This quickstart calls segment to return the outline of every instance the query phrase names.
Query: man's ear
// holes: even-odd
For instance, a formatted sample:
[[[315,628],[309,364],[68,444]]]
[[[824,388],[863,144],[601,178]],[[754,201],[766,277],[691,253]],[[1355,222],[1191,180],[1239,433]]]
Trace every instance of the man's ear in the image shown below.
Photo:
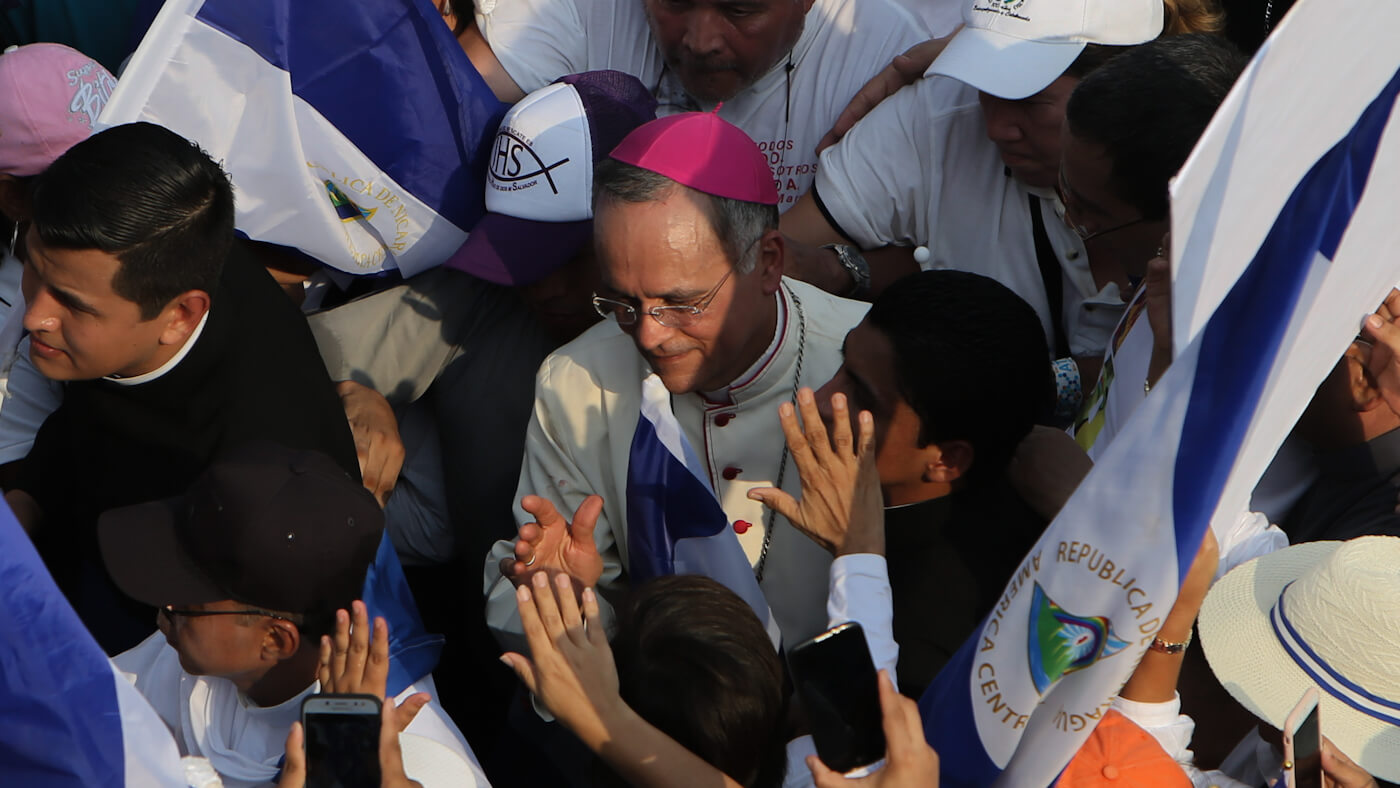
[[[788,249],[784,235],[777,228],[765,232],[757,242],[758,248],[756,268],[760,275],[763,292],[767,295],[772,295],[778,291],[784,271]]]
[[[931,452],[926,462],[923,478],[924,482],[950,484],[964,477],[972,465],[975,453],[972,444],[964,440],[951,440],[929,445],[925,450]]]
[[[1352,405],[1356,412],[1368,412],[1385,405],[1384,399],[1380,394],[1379,387],[1369,371],[1370,354],[1372,350],[1371,346],[1360,342],[1351,342],[1343,356],[1347,383]]]
[[[165,324],[159,340],[162,345],[182,345],[193,333],[209,310],[210,306],[210,297],[207,292],[200,290],[190,290],[174,298],[165,308],[159,317]]]
[[[293,622],[281,619],[269,619],[269,625],[263,641],[263,656],[266,661],[279,662],[291,658],[297,654],[301,646],[302,637],[298,628]]]
[[[27,183],[12,175],[6,174],[0,174],[0,213],[14,222],[26,221],[30,218],[31,210],[30,191]]]

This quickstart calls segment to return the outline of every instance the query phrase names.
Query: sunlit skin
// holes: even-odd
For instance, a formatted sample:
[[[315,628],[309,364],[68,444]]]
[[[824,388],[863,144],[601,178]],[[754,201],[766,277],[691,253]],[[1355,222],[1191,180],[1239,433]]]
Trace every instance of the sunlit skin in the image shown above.
[[[87,380],[113,375],[129,377],[156,370],[178,352],[208,309],[209,296],[201,291],[189,291],[172,300],[155,318],[144,320],[138,305],[115,292],[112,282],[121,264],[115,256],[95,249],[74,250],[45,247],[32,227],[27,236],[27,259],[21,284],[27,307],[23,322],[31,337],[30,358],[41,373],[54,380]]]
[[[911,504],[944,496],[952,492],[972,461],[972,448],[964,441],[950,441],[940,444],[920,445],[921,424],[918,415],[900,393],[896,377],[897,361],[893,344],[886,334],[865,320],[848,333],[843,346],[843,363],[834,377],[817,391],[815,396],[821,416],[830,428],[832,421],[831,396],[839,392],[846,396],[854,434],[858,434],[857,414],[863,410],[871,412],[874,425],[877,469],[886,506]]]
[[[182,669],[189,674],[226,678],[258,705],[269,706],[281,703],[300,692],[314,679],[320,644],[302,639],[296,624],[267,616],[220,615],[195,617],[157,613],[157,626],[178,656]],[[193,610],[245,610],[250,606],[232,599],[202,604],[175,604],[173,608]]]
[[[1063,74],[1041,91],[1024,99],[1006,100],[981,91],[979,95],[987,136],[997,146],[1003,162],[1017,179],[1029,186],[1040,188],[1053,188],[1056,182],[1061,153],[1061,128],[1069,98],[1079,79]]]
[[[602,200],[595,214],[595,246],[601,278],[598,294],[642,309],[667,305],[690,305],[699,302],[733,269],[695,193],[677,186],[660,200],[638,203]],[[716,290],[707,308],[694,324],[684,327],[665,327],[646,314],[627,329],[639,352],[672,394],[723,390],[761,357],[776,331],[777,309],[775,294],[780,286],[784,248],[781,233],[772,229],[756,242],[758,263],[750,273],[734,273]]]
[[[258,654],[266,633],[260,617],[248,622],[249,617],[224,615],[218,616],[191,617],[176,615],[171,618],[158,612],[157,624],[169,644],[178,654],[182,669],[193,675],[221,676],[229,679],[245,691],[275,663],[265,663],[256,658],[249,659],[249,654]],[[201,610],[230,610],[245,609],[249,606],[230,600],[192,605],[173,605],[178,609]]]
[[[728,100],[755,82],[788,56],[802,32],[804,19],[814,0],[643,0],[650,28],[669,69],[677,75],[688,93],[700,101],[715,102]]]

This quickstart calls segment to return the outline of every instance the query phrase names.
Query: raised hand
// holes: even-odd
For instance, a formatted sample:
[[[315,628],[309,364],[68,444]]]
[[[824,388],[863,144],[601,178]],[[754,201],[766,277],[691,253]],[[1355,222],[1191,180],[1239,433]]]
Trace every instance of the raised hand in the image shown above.
[[[377,616],[371,629],[366,607],[362,601],[355,600],[350,613],[342,609],[336,612],[336,634],[322,636],[318,672],[321,693],[356,693],[373,695],[381,699],[391,712],[386,718],[395,725],[394,734],[402,732],[431,697],[428,693],[415,693],[396,706],[391,699],[385,699],[389,664],[389,634],[386,619]]]
[[[521,506],[537,519],[520,527],[513,556],[501,560],[500,573],[518,587],[529,582],[535,575],[542,572],[549,576],[563,573],[574,580],[576,593],[597,583],[603,572],[603,561],[597,550],[593,535],[597,520],[602,510],[603,498],[591,494],[578,506],[572,522],[566,521],[549,500],[535,495],[529,495],[522,499]]]
[[[839,393],[832,395],[832,427],[830,438],[818,412],[813,392],[805,387],[798,394],[798,405],[803,420],[800,427],[791,404],[785,402],[779,409],[779,417],[792,459],[800,475],[802,488],[800,501],[778,488],[756,488],[748,493],[749,497],[776,511],[824,548],[838,556],[853,553],[884,554],[883,505],[875,459],[873,418],[863,410],[859,415],[859,442],[853,441],[846,397]]]
[[[917,705],[914,701],[899,694],[887,671],[881,670],[879,688],[882,713],[882,724],[887,743],[886,765],[872,774],[861,778],[849,779],[825,766],[817,756],[808,756],[807,763],[818,788],[856,788],[863,786],[886,788],[937,788],[939,780],[939,762],[937,753],[927,743]]]
[[[569,577],[561,574],[555,576],[553,585],[544,573],[536,573],[530,583],[517,587],[517,604],[532,658],[512,652],[503,655],[502,660],[514,670],[526,688],[540,700],[550,712],[595,751],[609,739],[609,732],[618,720],[633,714],[619,695],[619,680],[594,591],[591,587],[583,589],[581,609],[575,598]]]
[[[1391,409],[1400,414],[1400,325],[1395,324],[1400,315],[1400,290],[1392,290],[1375,314],[1368,316],[1363,327],[1363,333],[1374,342],[1367,367],[1376,382],[1382,396]]]

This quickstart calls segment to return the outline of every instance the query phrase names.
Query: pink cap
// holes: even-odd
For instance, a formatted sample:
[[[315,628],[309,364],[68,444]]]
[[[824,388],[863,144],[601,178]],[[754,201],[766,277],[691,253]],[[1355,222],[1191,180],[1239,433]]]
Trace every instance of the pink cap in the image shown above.
[[[646,123],[627,136],[611,153],[612,158],[665,176],[685,186],[714,196],[775,206],[779,200],[776,185],[766,159],[758,147],[743,131],[712,113],[690,112],[670,116]]]
[[[72,146],[90,136],[100,113],[116,85],[116,81],[104,67],[91,58],[66,46],[50,43],[38,43],[6,50],[0,57],[0,173],[23,177],[38,174]]]

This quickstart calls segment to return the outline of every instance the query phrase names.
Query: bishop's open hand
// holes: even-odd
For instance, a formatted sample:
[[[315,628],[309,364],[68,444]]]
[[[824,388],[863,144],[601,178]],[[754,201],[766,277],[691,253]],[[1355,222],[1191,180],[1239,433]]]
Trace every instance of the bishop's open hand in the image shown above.
[[[529,583],[535,574],[546,571],[551,577],[562,572],[573,579],[578,594],[582,589],[595,586],[603,571],[603,562],[594,541],[594,530],[603,506],[602,496],[590,495],[578,506],[572,522],[566,521],[549,500],[535,495],[527,495],[521,501],[522,508],[535,517],[536,521],[520,526],[513,556],[501,560],[500,572],[517,587]]]

